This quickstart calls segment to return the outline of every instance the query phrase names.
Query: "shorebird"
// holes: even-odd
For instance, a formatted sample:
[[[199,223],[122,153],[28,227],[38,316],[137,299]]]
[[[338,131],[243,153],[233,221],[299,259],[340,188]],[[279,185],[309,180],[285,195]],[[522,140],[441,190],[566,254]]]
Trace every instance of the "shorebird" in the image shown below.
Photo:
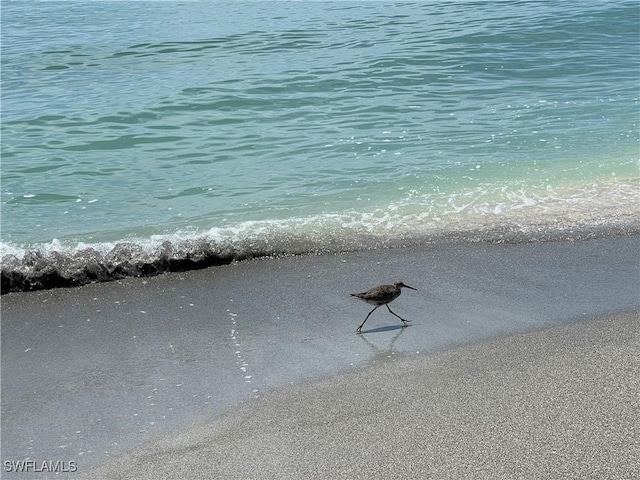
[[[371,314],[380,306],[385,305],[391,314],[397,317],[406,325],[409,320],[406,320],[393,312],[390,308],[388,304],[397,298],[401,293],[401,288],[408,288],[414,290],[416,289],[407,285],[400,281],[396,281],[393,285],[383,285],[374,287],[365,292],[350,294],[352,296],[370,304],[376,306],[369,313],[361,325],[357,328],[356,333],[360,334],[363,326]]]

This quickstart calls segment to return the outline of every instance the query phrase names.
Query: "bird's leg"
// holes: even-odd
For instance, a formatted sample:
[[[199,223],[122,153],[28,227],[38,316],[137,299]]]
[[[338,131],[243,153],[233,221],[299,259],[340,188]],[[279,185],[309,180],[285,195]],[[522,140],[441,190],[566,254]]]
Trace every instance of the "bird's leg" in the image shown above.
[[[405,324],[409,322],[410,322],[410,320],[406,320],[401,317],[393,312],[390,308],[388,304],[386,304],[386,306],[388,309],[390,313],[391,313],[398,318]]]
[[[369,317],[380,305],[378,305],[372,309],[366,317],[365,319],[359,327],[357,328],[356,333],[359,334],[361,333],[361,329]]]

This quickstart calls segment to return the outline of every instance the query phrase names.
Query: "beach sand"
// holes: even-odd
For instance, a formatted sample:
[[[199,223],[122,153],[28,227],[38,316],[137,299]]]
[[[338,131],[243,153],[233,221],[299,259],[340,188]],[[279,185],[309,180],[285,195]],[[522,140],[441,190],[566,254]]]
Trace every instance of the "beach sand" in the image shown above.
[[[435,354],[384,360],[362,371],[278,391],[243,406],[207,425],[166,438],[152,447],[119,460],[89,475],[91,479],[219,478],[272,479],[332,478],[373,479],[405,478],[410,479],[640,479],[640,349],[639,318],[637,313],[511,336]]]
[[[2,299],[2,446],[3,478],[474,478],[629,478],[638,459],[638,434],[633,423],[638,416],[638,338],[640,302],[640,235],[584,241],[519,244],[447,244],[329,255],[254,260],[210,269],[63,289],[4,295]],[[393,304],[394,311],[413,322],[411,327],[400,328],[400,321],[381,308],[372,315],[359,337],[354,332],[370,309],[347,294],[401,278],[419,291],[406,291]],[[8,472],[5,462],[25,460],[76,462],[78,472],[60,475]]]

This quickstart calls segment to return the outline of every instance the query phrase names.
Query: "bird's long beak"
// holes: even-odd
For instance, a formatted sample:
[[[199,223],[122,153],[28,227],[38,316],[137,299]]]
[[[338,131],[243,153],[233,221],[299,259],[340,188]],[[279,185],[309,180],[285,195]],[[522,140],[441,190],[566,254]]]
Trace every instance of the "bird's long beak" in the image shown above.
[[[403,286],[410,289],[418,291],[417,290],[417,289],[413,287],[407,285],[403,283]]]

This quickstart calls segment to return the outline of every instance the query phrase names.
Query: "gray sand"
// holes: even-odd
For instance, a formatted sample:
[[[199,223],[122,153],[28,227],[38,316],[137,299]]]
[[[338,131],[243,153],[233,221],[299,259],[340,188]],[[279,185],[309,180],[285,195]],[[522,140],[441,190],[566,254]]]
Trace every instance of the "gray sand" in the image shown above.
[[[636,313],[507,337],[436,354],[392,359],[358,372],[278,391],[250,402],[206,426],[181,433],[91,474],[92,479],[225,478],[260,479],[342,478],[375,479],[401,478],[468,479],[640,479],[640,316]]]
[[[2,296],[2,460],[76,461],[81,474],[165,438],[170,439],[235,412],[239,405],[292,386],[357,370],[371,363],[385,362],[404,355],[430,354],[499,337],[640,309],[640,235],[578,242],[501,245],[440,245],[345,254],[259,260],[198,271],[64,289]],[[399,320],[381,308],[372,315],[360,336],[353,333],[370,309],[347,294],[401,278],[419,291],[406,291],[392,305],[395,312],[413,321],[411,327],[401,329]],[[397,443],[392,441],[384,447],[359,449],[371,465],[386,461],[398,462],[385,453]],[[362,388],[367,394],[359,402],[368,404],[376,419],[389,418],[394,406],[374,407],[379,394]],[[300,457],[334,455],[330,444]],[[375,443],[378,433],[372,428],[365,441]],[[23,474],[4,473],[3,478],[26,478]],[[626,364],[615,362],[610,367],[624,369]],[[291,436],[290,441],[304,445],[301,440]],[[230,439],[244,434],[233,430]],[[467,432],[460,429],[458,443]],[[410,442],[398,442],[410,450]]]

